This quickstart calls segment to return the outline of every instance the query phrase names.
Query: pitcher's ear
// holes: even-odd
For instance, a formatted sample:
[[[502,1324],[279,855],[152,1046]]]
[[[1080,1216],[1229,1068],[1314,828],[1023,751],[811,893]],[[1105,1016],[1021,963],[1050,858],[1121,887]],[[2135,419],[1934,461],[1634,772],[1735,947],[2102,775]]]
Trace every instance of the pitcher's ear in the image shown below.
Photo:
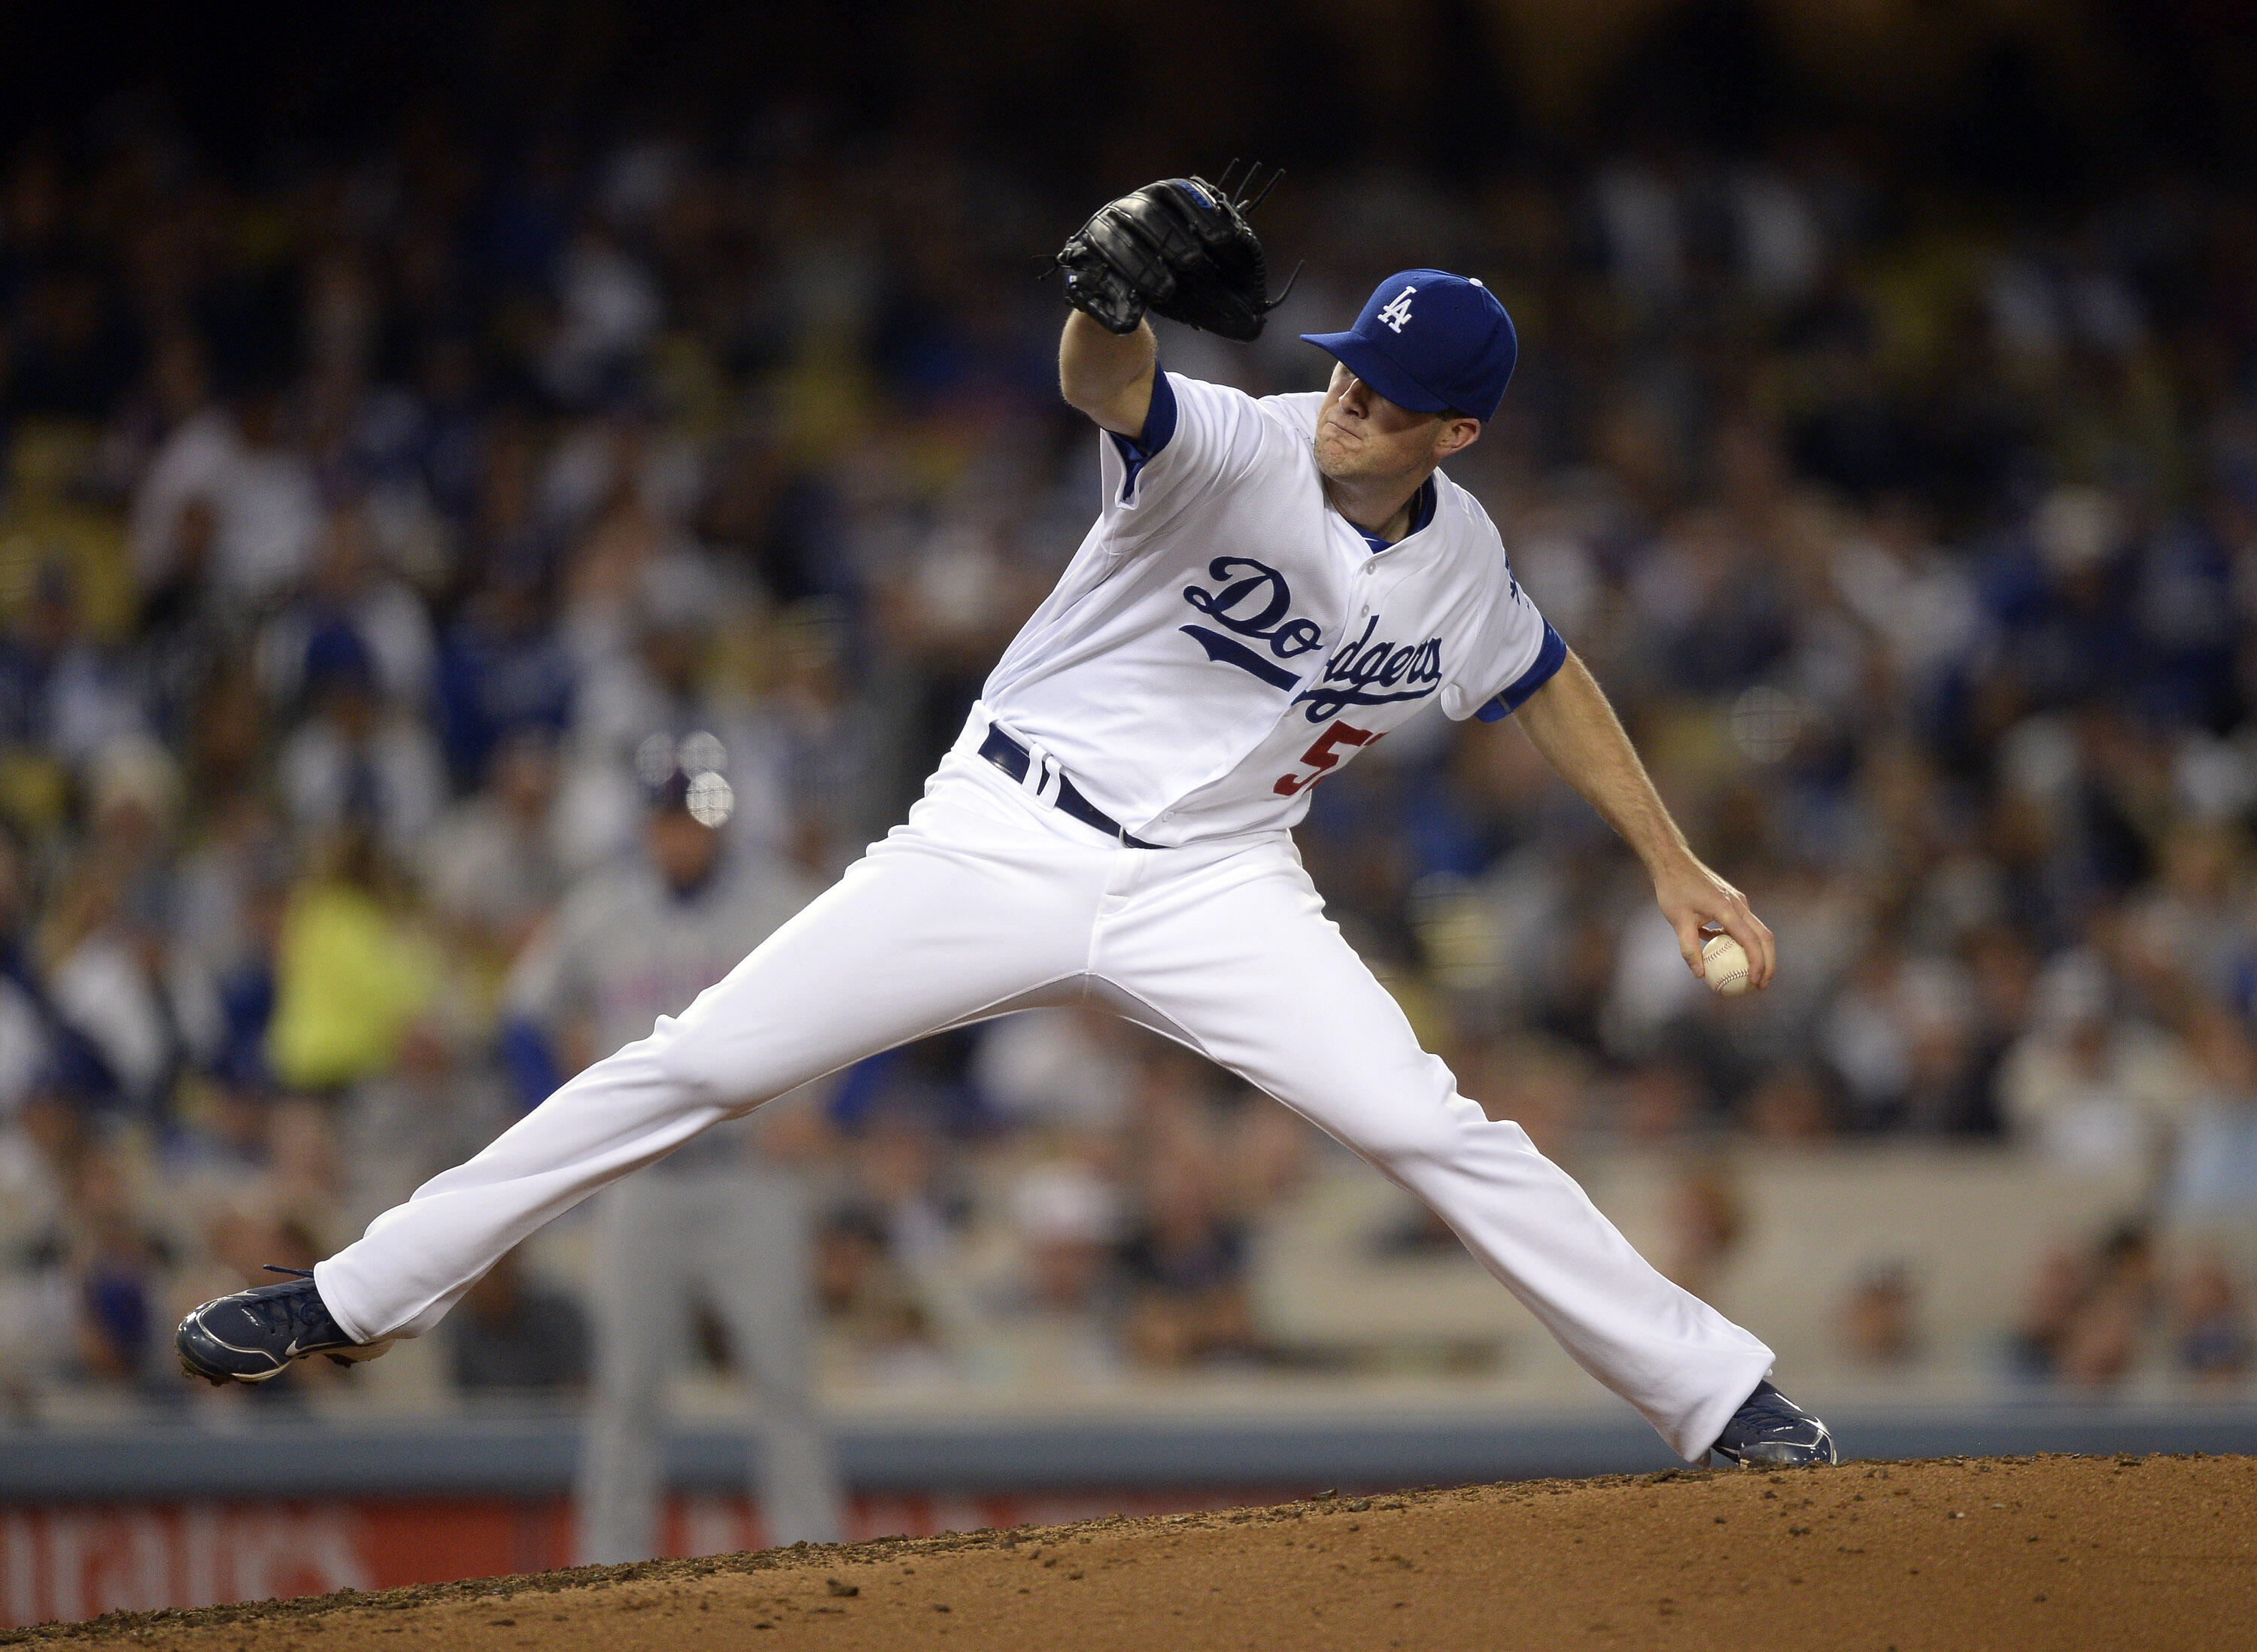
[[[1468,415],[1445,414],[1445,428],[1437,443],[1436,454],[1438,459],[1448,457],[1470,447],[1479,439],[1482,427],[1481,422]]]

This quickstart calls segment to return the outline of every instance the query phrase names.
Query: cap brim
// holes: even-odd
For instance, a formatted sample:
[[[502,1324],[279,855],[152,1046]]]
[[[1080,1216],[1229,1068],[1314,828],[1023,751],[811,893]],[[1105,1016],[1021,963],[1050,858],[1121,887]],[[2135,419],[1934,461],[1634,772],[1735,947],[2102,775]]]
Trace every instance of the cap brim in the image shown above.
[[[1353,330],[1337,333],[1301,335],[1303,340],[1331,354],[1365,383],[1388,399],[1411,411],[1435,414],[1451,410],[1448,403],[1423,388],[1366,339]]]

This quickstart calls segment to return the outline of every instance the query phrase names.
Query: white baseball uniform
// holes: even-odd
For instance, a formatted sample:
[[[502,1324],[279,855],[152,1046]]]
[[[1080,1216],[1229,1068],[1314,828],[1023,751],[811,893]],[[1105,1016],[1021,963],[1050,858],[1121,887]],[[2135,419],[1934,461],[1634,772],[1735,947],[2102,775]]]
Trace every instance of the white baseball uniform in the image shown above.
[[[1557,669],[1565,651],[1511,575],[1498,535],[1476,502],[1438,472],[1400,543],[1379,547],[1330,507],[1312,450],[1317,395],[1263,398],[1162,374],[1141,441],[1104,438],[1104,509],[1059,584],[1004,654],[960,738],[902,825],[683,1013],[586,1070],[469,1162],[435,1178],[315,1271],[318,1288],[343,1329],[363,1340],[427,1330],[499,1254],[598,1188],[820,1074],[925,1034],[1035,1005],[1093,999],[1182,1041],[1298,1111],[1428,1204],[1587,1369],[1637,1408],[1682,1457],[1697,1460],[1772,1364],[1770,1349],[1656,1273],[1516,1124],[1490,1121],[1417,1041],[1397,1005],[1329,923],[1289,836],[1314,781],[1437,697],[1451,717],[1503,716]],[[979,754],[1001,733],[1022,752],[1023,781]],[[1126,829],[1127,839],[1086,822],[1092,806]]]

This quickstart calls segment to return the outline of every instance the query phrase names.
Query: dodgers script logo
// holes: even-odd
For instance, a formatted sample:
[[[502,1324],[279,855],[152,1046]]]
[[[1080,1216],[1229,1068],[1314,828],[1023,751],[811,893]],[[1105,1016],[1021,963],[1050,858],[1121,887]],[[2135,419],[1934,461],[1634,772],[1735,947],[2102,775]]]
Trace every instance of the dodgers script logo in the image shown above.
[[[1420,699],[1435,692],[1441,682],[1441,638],[1434,637],[1421,644],[1397,645],[1390,640],[1372,639],[1379,619],[1376,614],[1368,619],[1362,632],[1340,647],[1328,660],[1320,685],[1298,695],[1293,703],[1306,703],[1309,722],[1323,723],[1351,706],[1371,706]]]
[[[1305,656],[1323,644],[1322,630],[1309,619],[1288,618],[1293,597],[1282,573],[1251,558],[1221,557],[1209,563],[1208,575],[1220,589],[1190,586],[1184,590],[1184,599],[1232,635],[1194,623],[1178,628],[1200,643],[1210,660],[1232,665],[1281,689],[1292,690],[1301,680],[1298,672],[1277,662]],[[1373,706],[1419,699],[1436,692],[1442,679],[1440,637],[1404,646],[1375,637],[1378,617],[1369,617],[1362,632],[1332,654],[1317,685],[1296,695],[1293,704],[1305,704],[1309,722],[1323,723],[1351,706]],[[1268,655],[1237,639],[1241,637],[1267,645]]]
[[[1243,637],[1266,644],[1274,660],[1290,660],[1316,650],[1323,641],[1321,628],[1305,618],[1287,618],[1293,599],[1287,582],[1280,572],[1250,558],[1220,557],[1209,563],[1208,575],[1221,587],[1213,591],[1196,585],[1185,589],[1184,600],[1235,635],[1225,635],[1203,625],[1189,624],[1178,628],[1200,643],[1210,660],[1233,665],[1283,690],[1297,686],[1300,675],[1235,639]]]
[[[1403,292],[1379,311],[1376,319],[1399,335],[1411,317],[1409,301],[1417,290],[1416,286],[1406,286]]]

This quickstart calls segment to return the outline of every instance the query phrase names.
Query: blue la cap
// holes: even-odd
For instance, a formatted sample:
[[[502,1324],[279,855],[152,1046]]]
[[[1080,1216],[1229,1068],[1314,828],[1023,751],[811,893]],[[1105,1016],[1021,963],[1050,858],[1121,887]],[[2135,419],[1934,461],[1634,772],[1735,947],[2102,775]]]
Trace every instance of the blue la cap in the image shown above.
[[[1500,300],[1479,281],[1427,268],[1398,272],[1380,283],[1349,331],[1302,335],[1303,339],[1332,354],[1380,395],[1412,411],[1436,413],[1454,410],[1487,422],[1493,418],[1517,364],[1516,329]]]

